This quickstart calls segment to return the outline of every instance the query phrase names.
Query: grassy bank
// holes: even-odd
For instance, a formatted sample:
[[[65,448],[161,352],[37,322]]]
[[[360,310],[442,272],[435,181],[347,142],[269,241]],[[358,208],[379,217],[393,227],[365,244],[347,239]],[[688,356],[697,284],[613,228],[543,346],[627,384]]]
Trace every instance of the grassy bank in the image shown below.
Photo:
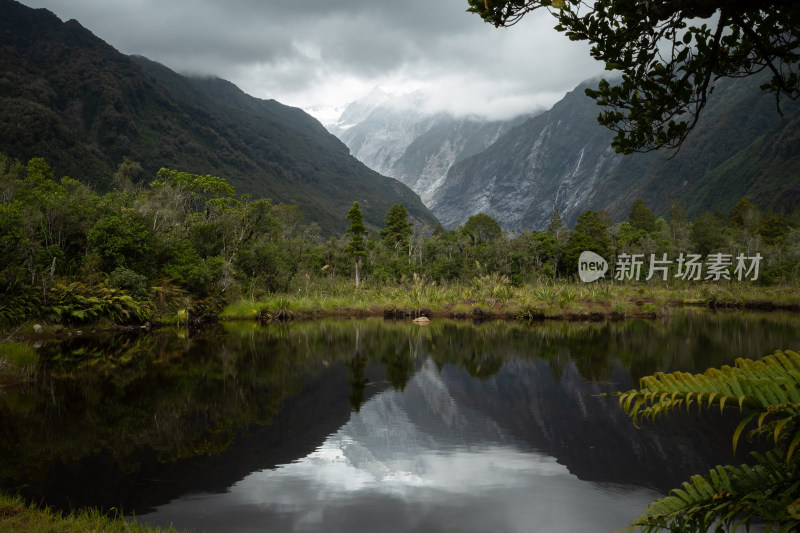
[[[716,309],[729,308],[800,311],[800,287],[793,285],[760,286],[743,282],[720,283],[631,284],[601,283],[587,284],[558,280],[514,286],[505,276],[487,275],[468,282],[439,284],[423,277],[415,277],[396,284],[366,284],[356,289],[351,280],[341,279],[295,283],[290,291],[261,296],[238,298],[212,310],[203,307],[204,303],[182,299],[180,305],[165,309],[152,319],[155,325],[196,325],[191,316],[202,316],[205,322],[215,320],[262,320],[340,316],[382,316],[390,318],[413,318],[419,316],[472,319],[567,320],[619,320],[629,318],[654,318],[666,315],[673,307],[694,306]],[[143,326],[124,326],[100,323],[66,326],[31,319],[0,331],[0,384],[24,380],[30,364],[22,353],[10,357],[3,352],[11,339],[41,338],[42,333],[34,333],[34,323],[42,323],[44,336],[60,336],[118,330],[138,330]]]
[[[11,497],[0,495],[0,531],[11,533],[83,533],[87,532],[104,533],[124,532],[129,533],[140,533],[175,532],[175,528],[163,529],[139,524],[134,521],[127,521],[120,517],[109,517],[96,510],[85,510],[65,515],[59,512],[54,511],[27,504],[19,497]]]
[[[26,343],[10,342],[5,343],[0,343],[0,387],[19,384],[30,380],[34,373],[36,365],[39,359],[39,355],[33,347]]]
[[[584,284],[561,281],[514,286],[503,276],[484,276],[469,284],[439,284],[417,277],[392,287],[364,285],[357,289],[350,283],[340,281],[327,285],[302,288],[292,293],[277,294],[258,299],[241,299],[226,306],[219,317],[224,320],[243,319],[262,319],[335,315],[408,317],[421,315],[460,318],[573,319],[595,319],[663,316],[671,307],[688,305],[715,308],[789,309],[800,310],[800,290],[793,286],[760,287],[741,283],[721,284],[650,285],[640,284],[621,285],[612,283]]]

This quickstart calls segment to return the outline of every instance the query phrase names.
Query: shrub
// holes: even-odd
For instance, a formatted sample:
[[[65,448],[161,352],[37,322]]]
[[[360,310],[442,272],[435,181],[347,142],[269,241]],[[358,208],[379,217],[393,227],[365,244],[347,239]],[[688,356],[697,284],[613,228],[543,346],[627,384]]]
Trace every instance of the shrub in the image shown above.
[[[109,278],[108,285],[112,288],[124,290],[136,298],[142,298],[147,296],[147,277],[124,267],[117,267],[111,274]]]
[[[106,319],[118,324],[131,324],[142,323],[150,319],[152,315],[152,308],[148,302],[137,301],[133,297],[118,289],[110,288],[102,284],[88,286],[79,282],[74,282],[69,285],[57,285],[50,289],[48,301],[53,302],[50,306],[51,318],[61,323],[71,325],[86,323]]]

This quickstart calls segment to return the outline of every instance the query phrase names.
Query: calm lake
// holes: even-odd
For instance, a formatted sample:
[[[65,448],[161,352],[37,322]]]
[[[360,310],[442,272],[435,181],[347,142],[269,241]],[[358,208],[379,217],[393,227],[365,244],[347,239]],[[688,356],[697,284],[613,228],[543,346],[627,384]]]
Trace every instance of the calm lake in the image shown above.
[[[731,436],[738,420],[713,414],[682,413],[637,429],[613,399],[598,394],[635,388],[640,377],[659,371],[700,371],[745,357],[759,357],[780,349],[800,350],[799,315],[678,310],[665,319],[590,323],[531,323],[434,320],[428,327],[379,319],[302,321],[266,326],[242,322],[220,324],[197,334],[161,330],[134,336],[87,336],[43,344],[35,384],[0,390],[0,489],[62,508],[89,506],[120,509],[142,522],[210,532],[264,531],[269,532],[610,532],[627,526],[650,502],[695,473],[704,473],[716,464],[745,461],[745,453],[731,454]]]

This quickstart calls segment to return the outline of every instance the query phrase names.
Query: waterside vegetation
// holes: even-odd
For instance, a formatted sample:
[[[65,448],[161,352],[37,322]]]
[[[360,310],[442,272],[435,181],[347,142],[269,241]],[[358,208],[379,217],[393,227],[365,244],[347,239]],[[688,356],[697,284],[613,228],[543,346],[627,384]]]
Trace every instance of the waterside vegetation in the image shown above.
[[[66,514],[46,508],[42,508],[25,502],[21,497],[9,497],[0,493],[0,529],[8,533],[83,533],[89,531],[97,533],[172,533],[177,531],[173,528],[155,528],[132,521],[127,521],[121,517],[115,517],[107,515],[96,509],[88,509]]]
[[[617,320],[629,318],[654,318],[666,315],[675,307],[699,307],[721,309],[800,310],[800,298],[793,285],[785,284],[768,287],[739,284],[667,285],[642,286],[606,283],[584,285],[565,280],[544,280],[519,286],[512,285],[506,276],[485,275],[468,283],[439,283],[424,277],[413,277],[391,286],[369,286],[353,291],[352,283],[346,280],[310,285],[295,292],[270,295],[257,299],[245,298],[224,306],[219,318],[226,320],[309,318],[328,316],[383,316],[387,318],[415,318],[421,316],[445,318],[546,320]]]
[[[380,315],[399,318],[423,315],[468,318],[617,318],[661,315],[672,305],[703,305],[714,307],[800,308],[800,215],[762,211],[745,197],[730,213],[705,213],[690,222],[680,204],[673,204],[668,221],[653,214],[641,199],[633,203],[627,220],[615,224],[604,211],[585,211],[570,230],[554,210],[547,229],[508,236],[494,219],[483,214],[474,215],[462,226],[451,230],[416,226],[401,204],[391,207],[381,232],[364,226],[358,201],[341,217],[350,221],[349,231],[337,236],[315,223],[306,224],[299,207],[237,195],[226,179],[162,168],[151,182],[143,178],[140,164],[125,159],[113,177],[114,189],[102,194],[71,178],[56,179],[46,161],[35,157],[26,164],[0,155],[0,326],[12,333],[22,325],[37,322],[53,333],[68,328],[137,327],[158,322],[194,325],[222,318],[268,319],[327,314]],[[692,253],[705,258],[726,253],[729,263],[711,280],[704,273],[688,280],[671,273],[649,280],[646,262],[634,278],[632,269],[618,276],[622,258],[673,258]],[[610,260],[605,279],[589,285],[576,281],[579,254],[588,250]],[[745,279],[734,267],[737,257],[760,258],[757,271],[749,270]]]
[[[743,418],[732,436],[734,453],[744,431],[749,428],[748,439],[760,438],[770,446],[766,453],[751,452],[751,464],[718,466],[705,475],[696,475],[665,497],[650,504],[647,510],[634,521],[629,531],[655,532],[664,530],[675,531],[728,531],[749,530],[753,523],[765,524],[764,531],[791,532],[800,527],[800,455],[796,452],[800,441],[800,354],[792,351],[778,351],[759,360],[738,359],[733,367],[713,368],[700,375],[678,372],[667,374],[661,373],[641,379],[641,389],[619,395],[620,406],[635,422],[647,419],[652,421],[678,409],[739,409]]]

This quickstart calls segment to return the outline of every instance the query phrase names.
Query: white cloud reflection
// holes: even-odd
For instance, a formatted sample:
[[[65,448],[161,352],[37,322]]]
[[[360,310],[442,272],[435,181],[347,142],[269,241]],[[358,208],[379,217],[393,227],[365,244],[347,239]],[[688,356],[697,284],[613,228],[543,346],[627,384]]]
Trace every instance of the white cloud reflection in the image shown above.
[[[274,469],[252,473],[222,494],[193,495],[170,503],[142,519],[214,531],[357,531],[403,532],[414,531],[593,533],[622,528],[657,495],[649,491],[597,485],[579,480],[552,457],[505,441],[490,422],[475,419],[475,413],[459,411],[431,363],[427,365],[408,385],[405,392],[389,390],[373,398],[338,431],[307,457]],[[431,424],[413,422],[408,412],[420,413],[420,404],[409,408],[408,397],[422,398],[429,415],[451,421],[445,432],[430,431]],[[474,434],[477,427],[491,428],[474,441],[459,443],[465,435]]]

